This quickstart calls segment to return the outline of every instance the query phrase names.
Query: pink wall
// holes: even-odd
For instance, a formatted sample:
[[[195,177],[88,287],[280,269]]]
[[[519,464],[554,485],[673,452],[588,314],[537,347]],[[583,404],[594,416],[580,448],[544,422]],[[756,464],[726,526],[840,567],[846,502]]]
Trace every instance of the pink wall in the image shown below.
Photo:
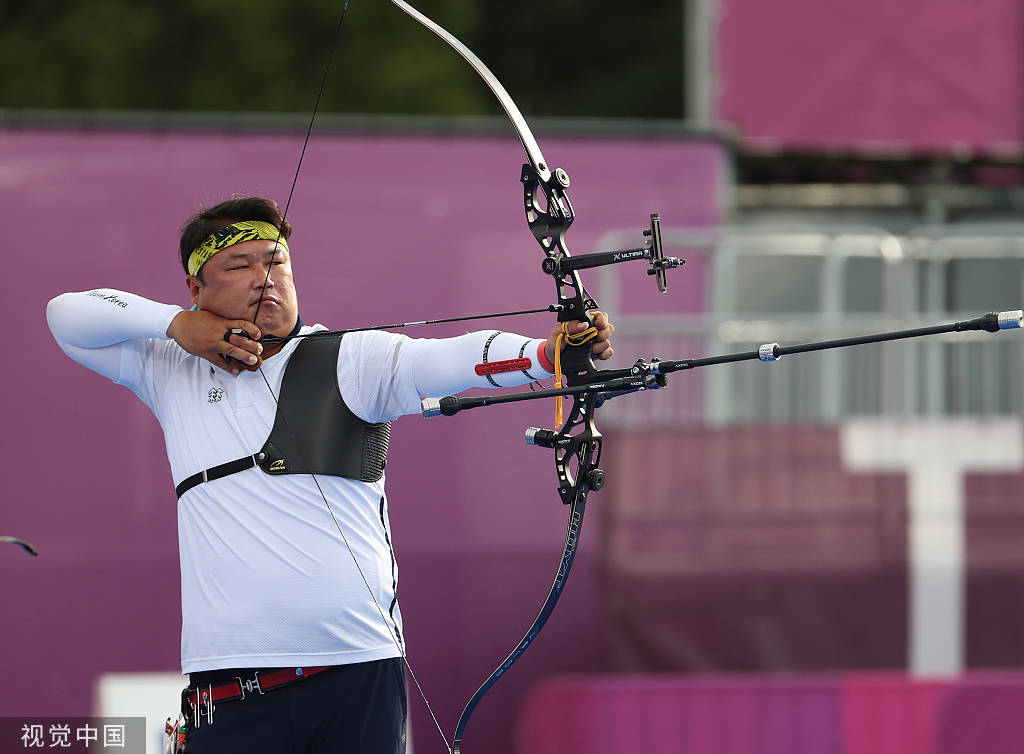
[[[893,754],[1008,754],[1021,751],[1024,720],[1019,711],[1024,697],[1024,674],[1019,673],[974,673],[959,679],[912,679],[903,674],[885,673],[755,676],[603,676],[550,678],[529,693],[517,729],[517,751],[531,754],[617,754],[624,751],[641,751],[653,754]]]
[[[777,144],[799,148],[897,147],[919,150],[946,150],[958,144],[981,150],[1024,146],[1024,5],[1018,0],[866,0],[720,0],[718,117],[739,127],[743,139],[756,144]]]
[[[10,546],[0,551],[3,592],[1,715],[88,714],[94,677],[105,671],[173,670],[177,667],[180,617],[175,526],[175,500],[158,427],[146,408],[130,394],[64,358],[48,334],[43,315],[46,300],[60,292],[108,285],[183,305],[188,300],[176,256],[176,230],[200,202],[215,203],[233,192],[286,198],[302,138],[294,135],[0,130],[0,193],[9,269],[2,299],[6,429],[0,442],[6,473],[0,532],[25,537],[42,551],[37,560]],[[524,222],[519,177],[523,153],[515,138],[390,136],[314,134],[289,217],[295,225],[292,247],[303,317],[337,327],[546,305],[553,299],[551,284],[539,274],[541,254]],[[549,588],[564,536],[565,512],[557,501],[550,452],[524,446],[524,427],[550,425],[552,408],[548,403],[469,413],[451,420],[407,418],[397,423],[388,475],[395,544],[402,569],[401,594],[411,661],[446,731],[451,731],[466,699],[520,637]],[[584,252],[608,229],[645,226],[649,211],[660,210],[669,226],[717,223],[724,157],[718,145],[698,142],[541,138],[550,160],[570,171],[578,220],[569,238],[573,249]],[[542,637],[481,706],[466,736],[505,752],[517,701],[528,683],[547,673],[601,668],[596,629],[598,585],[593,562],[593,522],[587,523],[580,557],[561,604]],[[418,698],[410,703],[418,742],[429,751],[434,734]],[[539,335],[550,329],[549,316],[494,324]],[[421,334],[434,337],[472,329],[450,325]]]

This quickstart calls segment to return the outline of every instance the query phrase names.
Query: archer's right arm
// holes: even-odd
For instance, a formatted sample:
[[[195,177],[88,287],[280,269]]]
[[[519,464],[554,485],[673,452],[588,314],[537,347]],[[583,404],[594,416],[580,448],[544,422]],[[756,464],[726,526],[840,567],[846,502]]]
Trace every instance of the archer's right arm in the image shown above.
[[[87,367],[117,382],[125,381],[125,355],[147,341],[173,339],[186,352],[206,359],[220,368],[237,374],[238,370],[223,358],[229,356],[239,360],[246,359],[261,346],[256,342],[260,331],[251,322],[225,319],[208,311],[183,311],[181,307],[156,302],[131,293],[110,289],[97,289],[91,291],[63,294],[51,300],[47,307],[47,321],[58,344],[68,356]],[[249,339],[231,338],[242,345],[226,342],[223,335],[230,329],[241,329],[247,332]]]
[[[168,338],[167,330],[173,319],[183,311],[177,306],[158,303],[133,294],[111,289],[98,289],[89,291],[63,294],[48,302],[46,314],[49,327],[60,348],[72,359],[116,382],[121,382],[122,358],[129,344],[139,340]]]

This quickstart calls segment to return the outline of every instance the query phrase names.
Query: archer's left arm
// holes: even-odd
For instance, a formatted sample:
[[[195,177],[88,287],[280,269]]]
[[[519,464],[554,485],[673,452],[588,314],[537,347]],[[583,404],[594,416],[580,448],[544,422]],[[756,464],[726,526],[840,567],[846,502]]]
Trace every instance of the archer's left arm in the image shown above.
[[[546,340],[530,339],[525,336],[497,331],[481,331],[450,339],[411,341],[408,354],[412,366],[417,397],[424,398],[455,394],[473,387],[513,387],[553,376],[556,350],[565,350],[566,343],[561,322],[554,327]],[[594,358],[607,359],[613,355],[610,338],[614,329],[604,312],[594,312],[594,326],[577,322],[565,323],[569,334],[592,345]]]
[[[389,421],[403,415],[421,413],[420,399],[458,393],[471,388],[513,387],[552,377],[555,334],[549,339],[538,339],[495,330],[486,330],[444,339],[414,339],[385,332],[351,333],[343,339],[339,355],[339,387],[346,403],[357,416],[369,422]],[[595,352],[601,359],[611,356],[609,337],[613,329],[602,314],[594,319],[599,331],[595,339]]]

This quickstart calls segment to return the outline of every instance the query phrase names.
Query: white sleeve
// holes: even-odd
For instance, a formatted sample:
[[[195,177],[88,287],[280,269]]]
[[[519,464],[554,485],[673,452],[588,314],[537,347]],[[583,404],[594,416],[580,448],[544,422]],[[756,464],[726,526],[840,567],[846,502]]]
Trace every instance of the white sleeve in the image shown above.
[[[380,331],[345,335],[339,351],[339,387],[345,402],[355,415],[370,423],[389,421],[403,415],[421,413],[420,399],[458,393],[473,387],[516,386],[552,376],[538,362],[538,350],[546,341],[498,331],[481,331],[446,339],[411,339],[405,336]],[[525,369],[482,376],[476,373],[475,365],[517,359],[528,358],[531,365]]]
[[[48,325],[59,346],[70,358],[117,383],[130,387],[148,406],[153,407],[153,387],[146,368],[157,340],[168,341],[166,331],[174,317],[181,311],[181,307],[155,302],[130,293],[109,289],[97,289],[91,291],[61,294],[48,303],[46,313]]]

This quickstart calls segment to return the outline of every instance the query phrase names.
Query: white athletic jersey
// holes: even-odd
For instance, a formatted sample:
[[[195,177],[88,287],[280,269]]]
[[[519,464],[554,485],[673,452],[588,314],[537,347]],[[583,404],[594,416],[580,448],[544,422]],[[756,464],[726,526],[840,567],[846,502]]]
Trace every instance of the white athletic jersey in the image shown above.
[[[353,553],[347,549],[311,475],[268,475],[257,467],[190,488],[177,503],[182,595],[182,673],[233,667],[278,667],[356,663],[398,656],[403,637],[401,616],[396,597],[398,571],[392,548],[384,478],[372,483],[325,475],[316,477]],[[164,333],[179,309],[115,290],[60,295],[48,308],[48,321],[59,344],[72,358],[132,390],[151,409],[162,426],[174,484],[202,470],[258,452],[270,434],[277,407],[263,376],[278,396],[286,364],[300,341],[289,341],[279,353],[263,362],[262,373],[243,371],[238,377],[186,352]],[[338,385],[345,403],[356,416],[373,424],[420,412],[420,400],[488,384],[472,370],[487,346],[488,362],[517,357],[523,345],[534,364],[530,375],[539,378],[551,376],[537,364],[537,350],[544,341],[487,331],[441,340],[414,339],[380,331],[348,334],[342,339],[338,361]],[[521,372],[494,376],[503,385],[523,384],[528,378]],[[325,328],[304,326],[302,333]]]

